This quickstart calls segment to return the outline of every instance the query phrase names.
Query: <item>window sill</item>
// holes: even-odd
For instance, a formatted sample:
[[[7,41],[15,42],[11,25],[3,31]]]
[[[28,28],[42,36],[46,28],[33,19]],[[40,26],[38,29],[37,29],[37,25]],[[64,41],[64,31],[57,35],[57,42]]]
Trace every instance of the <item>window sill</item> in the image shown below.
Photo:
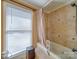
[[[15,53],[9,54],[8,55],[9,58],[14,58],[12,57],[18,56],[22,54],[26,54],[27,51],[33,49],[32,47],[28,47],[26,48],[21,50]]]

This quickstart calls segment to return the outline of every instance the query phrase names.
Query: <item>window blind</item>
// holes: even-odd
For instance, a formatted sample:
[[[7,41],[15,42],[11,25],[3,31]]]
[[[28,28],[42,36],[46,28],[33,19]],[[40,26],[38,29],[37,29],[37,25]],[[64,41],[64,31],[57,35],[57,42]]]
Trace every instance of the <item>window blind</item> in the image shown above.
[[[6,39],[8,44],[7,48],[8,46],[9,56],[10,56],[14,54],[18,53],[18,52],[23,50],[30,46],[32,46],[32,11],[29,12],[26,10],[27,11],[16,8],[8,6],[6,9]]]

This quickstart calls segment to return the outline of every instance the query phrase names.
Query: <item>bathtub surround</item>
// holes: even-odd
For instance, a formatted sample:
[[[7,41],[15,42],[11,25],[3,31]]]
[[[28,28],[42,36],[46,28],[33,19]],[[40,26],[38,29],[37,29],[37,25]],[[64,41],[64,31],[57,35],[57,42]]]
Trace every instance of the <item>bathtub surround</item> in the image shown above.
[[[45,37],[46,39],[45,39],[45,45],[48,44],[46,43],[46,40],[48,40],[53,43],[50,44],[50,50],[49,51],[51,51],[51,53],[54,53],[54,55],[58,56],[59,57],[58,59],[60,58],[60,59],[77,59],[76,49],[77,49],[77,38],[76,38],[76,35],[77,33],[76,33],[76,7],[72,7],[71,4],[69,4],[50,13],[47,14],[47,13],[44,13],[44,19],[43,20],[45,22],[45,32],[44,33],[45,33]],[[37,44],[37,48],[36,51],[38,51],[38,52],[36,52],[37,57],[40,59],[45,59],[47,57],[48,59],[52,59],[50,57],[47,57],[48,56],[51,54],[49,53],[49,55],[48,55],[48,53],[47,53],[47,48],[45,46],[41,45],[42,46],[42,49],[40,49],[41,47],[40,48],[38,48],[38,44]],[[39,36],[39,41],[38,42],[41,42],[41,40],[43,40],[42,36]],[[73,50],[73,47],[75,49],[75,52],[72,51]],[[39,31],[41,34],[42,30]],[[40,18],[39,18],[39,21],[40,21]],[[40,29],[43,29],[40,27]],[[40,51],[43,50],[42,52]],[[44,52],[45,54],[42,53]],[[56,59],[57,57],[54,58]],[[41,56],[39,56],[40,54]],[[41,24],[39,23],[39,24]],[[41,39],[40,38],[41,37]],[[40,43],[40,44],[42,44]],[[44,48],[44,50],[43,49]],[[38,52],[40,52],[38,53]],[[40,45],[39,46],[40,46]],[[42,54],[42,55],[41,55]]]
[[[68,48],[74,49],[73,48],[77,49],[77,42],[76,33],[77,35],[76,30],[76,7],[72,7],[71,4],[68,5],[55,11],[48,14],[48,17],[47,22],[48,20],[47,25],[47,34],[48,40],[52,40],[51,41],[62,45]]]
[[[47,14],[48,13],[46,13],[41,9],[43,11],[39,11],[38,15],[39,14],[41,15],[44,14],[44,16],[40,16],[39,18],[39,16],[37,17],[38,19],[38,23],[36,24],[40,23],[38,24],[41,25],[40,21],[41,22],[40,20],[43,19],[41,20],[46,23],[42,23],[46,25],[43,26],[44,28],[37,26],[39,27],[39,31],[37,32],[41,33],[39,37],[39,35],[38,34],[39,40],[40,41],[42,41],[44,37],[45,35],[45,37],[44,41],[49,40],[53,42],[55,42],[69,48],[74,49],[72,48],[78,49],[76,48],[77,44],[76,46],[77,41],[76,36],[76,7],[74,6],[75,7],[71,6],[71,4],[69,4],[67,5],[52,12]],[[43,35],[41,35],[42,33],[46,33]],[[46,42],[45,43],[46,45]],[[70,43],[71,42],[73,43]]]

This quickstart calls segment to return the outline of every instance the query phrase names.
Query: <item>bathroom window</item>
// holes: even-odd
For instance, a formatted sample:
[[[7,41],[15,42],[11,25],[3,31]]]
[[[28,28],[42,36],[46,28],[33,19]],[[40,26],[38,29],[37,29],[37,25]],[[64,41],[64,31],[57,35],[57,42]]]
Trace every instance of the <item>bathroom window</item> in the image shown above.
[[[8,56],[10,56],[20,52],[24,50],[26,50],[27,47],[32,46],[32,11],[20,9],[19,8],[15,8],[11,6],[7,6],[6,11],[6,36],[7,44],[7,48],[9,52]]]

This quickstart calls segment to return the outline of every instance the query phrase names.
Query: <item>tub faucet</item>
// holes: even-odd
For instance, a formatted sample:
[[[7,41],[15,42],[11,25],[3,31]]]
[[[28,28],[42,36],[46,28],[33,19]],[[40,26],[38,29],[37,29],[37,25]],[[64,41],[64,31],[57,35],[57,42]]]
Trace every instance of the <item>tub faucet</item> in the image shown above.
[[[73,52],[77,52],[77,49],[73,48],[72,50]]]

